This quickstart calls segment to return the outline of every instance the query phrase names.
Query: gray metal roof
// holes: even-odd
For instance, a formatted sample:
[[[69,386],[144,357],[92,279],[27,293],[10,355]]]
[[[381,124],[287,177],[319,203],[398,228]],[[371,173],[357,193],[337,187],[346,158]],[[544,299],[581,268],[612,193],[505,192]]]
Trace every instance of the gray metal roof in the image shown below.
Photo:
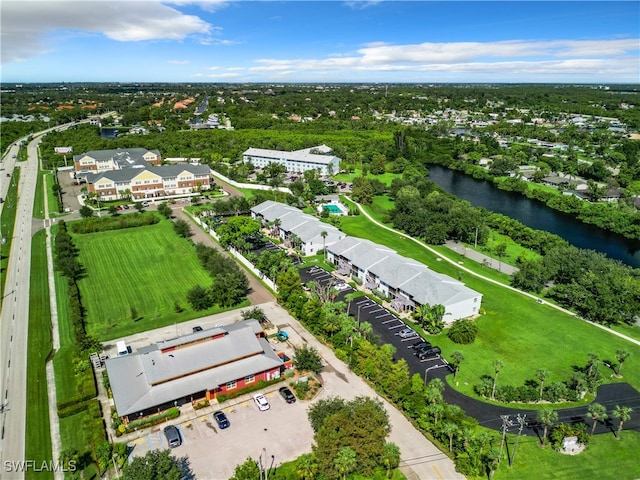
[[[393,250],[370,241],[353,237],[347,237],[326,248],[336,256],[344,257],[353,265],[361,270],[368,271],[380,279],[380,281],[391,287],[405,292],[417,302],[423,305],[427,304],[431,305],[440,304],[447,306],[452,305],[461,301],[477,297],[481,294],[467,287],[463,283],[443,274],[432,271],[426,266],[412,259],[401,256]]]
[[[308,244],[312,243],[322,245],[322,244],[329,245],[336,242],[345,237],[345,234],[335,227],[329,224],[322,222],[317,218],[311,215],[302,212],[296,208],[276,202],[268,200],[252,208],[251,211],[255,214],[263,217],[266,221],[271,222],[276,219],[280,219],[280,229],[289,233],[294,234],[300,238],[303,243]],[[327,237],[323,239],[321,235],[323,231],[327,233]]]
[[[311,150],[322,151],[327,151],[327,147],[323,145],[295,151],[282,151],[257,148],[252,147],[246,150],[243,154],[243,156],[251,156],[262,157],[270,159],[277,159],[283,161],[292,161],[312,163],[327,165],[338,158],[332,155],[310,153]]]
[[[210,167],[206,165],[182,164],[174,165],[150,166],[143,168],[137,168],[135,167],[116,170],[111,170],[98,173],[79,173],[78,175],[86,178],[88,183],[94,183],[102,178],[106,178],[117,183],[124,182],[128,182],[145,171],[151,172],[159,176],[164,179],[176,177],[183,172],[186,171],[194,175],[210,175]]]
[[[118,149],[114,149],[91,151],[85,152],[78,155],[74,155],[74,160],[79,160],[87,155],[97,161],[107,161],[112,160],[121,165],[122,166],[139,163],[146,164],[146,162],[143,157],[145,153],[151,152],[160,157],[160,152],[157,150],[149,150],[142,148],[128,148],[124,149],[120,148]]]
[[[265,338],[256,338],[256,333],[262,330],[257,320],[249,320],[225,327],[209,329],[141,348],[133,354],[107,359],[106,365],[118,414],[122,416],[131,414],[199,392],[214,389],[231,381],[281,366],[282,361]]]

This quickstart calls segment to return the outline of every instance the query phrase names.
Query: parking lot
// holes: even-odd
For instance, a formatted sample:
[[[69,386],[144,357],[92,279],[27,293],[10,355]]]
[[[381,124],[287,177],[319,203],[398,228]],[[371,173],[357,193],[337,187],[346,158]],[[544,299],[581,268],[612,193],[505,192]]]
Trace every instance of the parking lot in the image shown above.
[[[448,369],[448,363],[439,355],[431,357],[420,359],[415,355],[415,350],[411,347],[422,338],[417,334],[402,337],[398,334],[404,329],[412,327],[394,313],[367,297],[359,297],[350,303],[345,299],[346,295],[355,292],[354,288],[332,274],[319,267],[310,267],[300,271],[301,278],[303,283],[313,281],[322,285],[332,284],[338,287],[338,294],[336,300],[345,301],[349,306],[349,314],[359,322],[369,322],[372,326],[374,333],[380,337],[382,343],[387,343],[395,346],[397,350],[395,359],[404,358],[407,363],[412,374],[418,373],[426,378],[440,369],[444,370]]]
[[[262,454],[263,464],[266,458],[270,466],[272,454],[274,466],[297,457],[309,451],[313,440],[313,433],[307,418],[308,403],[299,401],[288,405],[274,386],[275,390],[266,394],[271,409],[260,412],[251,395],[245,395],[223,409],[230,422],[230,427],[220,430],[210,413],[182,422],[176,421],[170,422],[178,427],[182,440],[182,445],[172,449],[172,454],[179,458],[188,455],[191,468],[198,478],[215,480],[231,478],[236,465],[243,463],[250,456],[257,461]],[[169,447],[161,427],[157,428],[128,443],[134,447],[134,455],[141,456],[153,449],[165,449]]]

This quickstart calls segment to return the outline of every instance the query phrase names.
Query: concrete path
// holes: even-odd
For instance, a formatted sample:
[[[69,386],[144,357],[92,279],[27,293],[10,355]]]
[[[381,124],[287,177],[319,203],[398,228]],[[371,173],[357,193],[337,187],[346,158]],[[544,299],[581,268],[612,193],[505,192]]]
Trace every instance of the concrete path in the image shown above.
[[[626,340],[636,345],[640,345],[640,340],[635,339],[602,325],[580,318],[577,314],[558,305],[548,302],[537,296],[527,292],[505,284],[476,272],[461,265],[455,261],[441,254],[433,248],[420,240],[416,239],[405,233],[387,226],[379,222],[370,215],[360,204],[345,196],[350,201],[354,203],[362,214],[370,221],[376,225],[414,242],[437,257],[453,265],[469,274],[501,287],[536,300],[539,303],[547,305],[566,314],[580,319],[594,326]]]

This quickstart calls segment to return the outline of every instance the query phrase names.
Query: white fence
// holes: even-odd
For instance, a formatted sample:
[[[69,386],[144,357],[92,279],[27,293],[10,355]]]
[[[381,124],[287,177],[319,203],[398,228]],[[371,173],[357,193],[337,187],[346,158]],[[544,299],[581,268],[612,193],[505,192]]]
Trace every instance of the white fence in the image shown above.
[[[279,187],[275,188],[267,185],[254,184],[240,183],[233,180],[227,177],[212,169],[211,170],[211,174],[216,177],[227,183],[237,188],[254,189],[259,190],[270,191],[277,190],[277,191],[291,194],[290,188],[284,187]]]
[[[261,281],[275,292],[279,291],[278,290],[274,282],[257,269],[255,267],[250,261],[234,248],[232,246],[227,250],[247,268],[258,277]],[[219,242],[219,238],[214,230],[202,222],[200,218],[191,216],[194,221],[200,225],[203,229],[217,241]]]

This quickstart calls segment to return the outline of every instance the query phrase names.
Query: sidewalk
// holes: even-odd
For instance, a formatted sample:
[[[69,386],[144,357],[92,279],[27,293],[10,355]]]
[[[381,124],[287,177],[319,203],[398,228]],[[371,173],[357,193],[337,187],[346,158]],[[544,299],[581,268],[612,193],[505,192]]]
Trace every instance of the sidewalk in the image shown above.
[[[468,258],[481,264],[506,274],[511,275],[518,271],[518,268],[512,266],[505,263],[498,259],[493,258],[487,255],[477,251],[457,241],[448,240],[444,243],[448,248],[460,254],[464,257]]]

